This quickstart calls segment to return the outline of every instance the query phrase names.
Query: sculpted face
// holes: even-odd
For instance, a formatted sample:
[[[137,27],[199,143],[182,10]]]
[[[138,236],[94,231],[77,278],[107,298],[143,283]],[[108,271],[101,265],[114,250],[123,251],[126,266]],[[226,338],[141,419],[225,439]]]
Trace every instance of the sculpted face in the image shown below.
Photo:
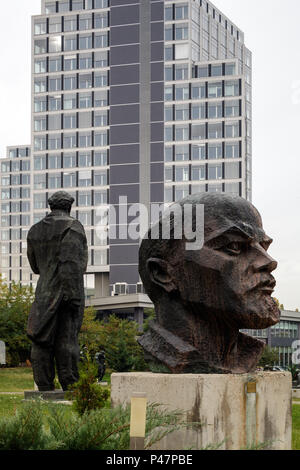
[[[225,323],[240,329],[244,328],[263,329],[275,324],[280,320],[280,311],[271,296],[273,292],[276,282],[271,273],[277,268],[277,262],[267,253],[272,240],[263,230],[261,218],[256,209],[246,201],[239,199],[236,204],[233,203],[231,207],[227,207],[215,217],[207,213],[205,217],[205,245],[200,251],[186,251],[182,243],[178,263],[173,264],[169,271],[182,302],[188,309],[196,314],[201,312],[201,318],[210,321],[213,315],[215,321]]]

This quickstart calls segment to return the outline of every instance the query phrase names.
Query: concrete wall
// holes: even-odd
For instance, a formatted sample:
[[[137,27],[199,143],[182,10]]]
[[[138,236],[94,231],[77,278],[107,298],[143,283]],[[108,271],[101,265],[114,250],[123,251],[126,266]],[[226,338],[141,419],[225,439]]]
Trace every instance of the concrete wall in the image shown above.
[[[221,444],[220,449],[239,450],[254,445],[268,443],[267,449],[287,450],[291,448],[291,398],[292,392],[291,373],[282,372],[261,372],[252,376],[248,374],[240,375],[182,375],[139,373],[124,373],[112,374],[111,385],[111,396],[112,406],[129,402],[133,392],[146,392],[148,403],[159,403],[170,409],[180,409],[184,411],[187,422],[199,422],[203,425],[197,430],[182,429],[163,439],[160,443],[155,445],[154,449],[167,450],[203,449],[211,445],[215,446]],[[256,394],[251,395],[245,391],[247,382],[256,382]]]

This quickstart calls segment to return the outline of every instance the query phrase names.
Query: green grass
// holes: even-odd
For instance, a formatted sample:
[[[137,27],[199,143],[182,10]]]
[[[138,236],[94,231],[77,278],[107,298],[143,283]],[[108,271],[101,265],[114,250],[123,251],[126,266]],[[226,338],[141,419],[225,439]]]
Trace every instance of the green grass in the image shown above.
[[[25,390],[32,390],[34,386],[32,369],[24,367],[24,368],[19,367],[17,368],[0,368],[0,392],[22,392]]]
[[[293,423],[292,442],[292,449],[295,450],[300,450],[300,406],[298,405],[293,405]]]
[[[14,415],[16,410],[21,404],[24,397],[19,395],[18,396],[14,395],[0,395],[0,418]]]

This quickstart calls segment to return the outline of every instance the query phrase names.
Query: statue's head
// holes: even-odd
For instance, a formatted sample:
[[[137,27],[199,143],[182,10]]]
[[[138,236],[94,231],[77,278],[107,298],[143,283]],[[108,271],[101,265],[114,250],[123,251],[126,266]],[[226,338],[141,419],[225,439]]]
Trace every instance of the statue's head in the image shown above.
[[[204,232],[204,246],[196,250],[187,250],[186,238],[174,239],[174,220],[171,226],[171,239],[165,241],[160,234],[159,239],[151,239],[151,231],[141,244],[139,258],[139,271],[146,291],[155,305],[159,323],[167,326],[168,321],[172,322],[172,305],[181,304],[185,311],[201,317],[205,321],[215,320],[220,323],[225,323],[234,328],[250,328],[257,329],[266,328],[277,323],[280,318],[280,311],[271,296],[276,283],[271,273],[277,268],[277,262],[267,253],[272,240],[264,231],[260,214],[252,204],[240,197],[222,194],[203,193],[187,197],[178,203],[182,208],[186,204],[192,204],[194,208],[198,205],[204,205],[204,224],[198,225],[195,220],[197,212],[193,211],[193,228]],[[164,217],[156,224],[162,226]],[[154,233],[159,229],[155,226]]]
[[[51,210],[61,210],[69,213],[71,212],[71,208],[74,201],[74,199],[71,195],[64,191],[58,191],[51,196],[48,201]]]

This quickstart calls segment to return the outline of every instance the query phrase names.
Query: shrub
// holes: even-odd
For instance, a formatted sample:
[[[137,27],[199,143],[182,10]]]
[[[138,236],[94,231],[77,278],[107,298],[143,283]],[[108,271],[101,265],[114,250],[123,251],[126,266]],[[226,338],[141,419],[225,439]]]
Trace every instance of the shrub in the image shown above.
[[[130,406],[124,407],[120,406],[112,409],[105,408],[86,412],[82,415],[71,412],[68,407],[53,404],[43,405],[38,402],[29,402],[22,405],[21,410],[13,417],[0,420],[0,450],[129,450],[130,438],[129,434],[130,424]],[[186,425],[182,422],[183,413],[179,411],[170,412],[163,409],[157,404],[150,404],[147,408],[145,448],[149,447],[166,435]]]

